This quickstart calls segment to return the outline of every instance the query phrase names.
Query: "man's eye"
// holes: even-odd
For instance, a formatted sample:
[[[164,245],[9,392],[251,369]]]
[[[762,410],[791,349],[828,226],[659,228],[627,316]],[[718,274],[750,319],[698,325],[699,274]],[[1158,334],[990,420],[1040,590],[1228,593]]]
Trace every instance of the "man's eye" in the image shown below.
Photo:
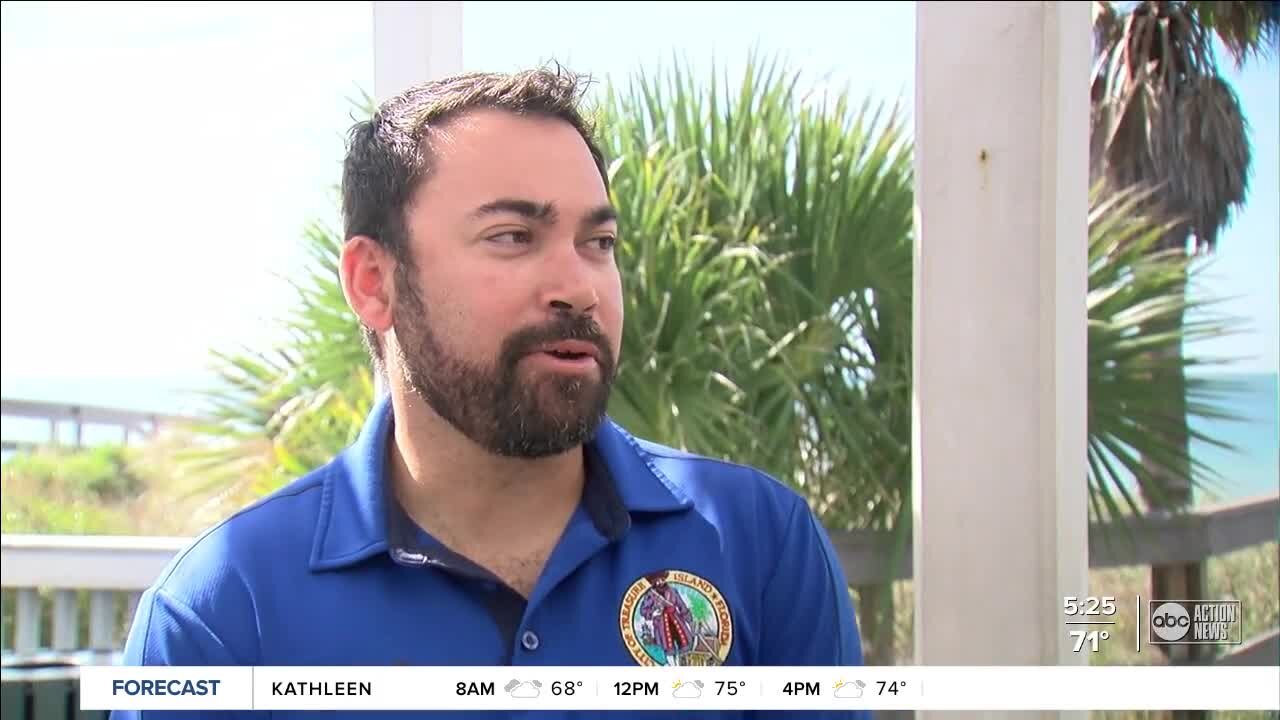
[[[524,231],[508,231],[490,236],[487,240],[500,244],[521,244],[529,242],[529,233]]]
[[[611,235],[595,237],[592,241],[598,243],[600,248],[605,251],[613,250],[616,245],[618,239]]]

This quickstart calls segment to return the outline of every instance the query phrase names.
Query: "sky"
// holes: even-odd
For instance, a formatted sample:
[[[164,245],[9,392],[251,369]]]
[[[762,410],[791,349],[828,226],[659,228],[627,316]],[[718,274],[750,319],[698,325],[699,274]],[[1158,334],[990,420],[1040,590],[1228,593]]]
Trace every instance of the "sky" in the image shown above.
[[[0,217],[0,365],[3,396],[176,410],[180,391],[205,379],[210,350],[264,346],[293,297],[286,279],[302,264],[302,232],[311,220],[339,227],[336,195],[344,137],[353,119],[353,99],[374,88],[371,3],[306,4],[3,4],[0,123],[3,208]],[[712,58],[734,77],[752,48],[783,57],[809,81],[911,106],[915,56],[913,3],[818,4],[617,3],[590,9],[568,3],[464,3],[464,68],[507,71],[555,59],[580,72],[622,83],[638,68],[667,67],[676,55],[704,70]],[[1236,369],[1262,373],[1277,372],[1280,254],[1277,64],[1273,61],[1228,74],[1252,124],[1255,162],[1250,203],[1223,234],[1202,291],[1235,296],[1222,310],[1246,319],[1253,332],[1195,349],[1216,355],[1248,356]]]

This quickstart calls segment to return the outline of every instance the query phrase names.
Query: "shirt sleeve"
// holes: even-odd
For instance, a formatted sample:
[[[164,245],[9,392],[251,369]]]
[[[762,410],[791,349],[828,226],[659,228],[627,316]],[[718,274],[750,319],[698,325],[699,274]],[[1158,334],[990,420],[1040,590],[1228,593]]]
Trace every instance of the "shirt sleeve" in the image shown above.
[[[143,593],[124,648],[122,664],[128,666],[240,666],[225,644],[194,610],[160,588],[154,586]],[[110,714],[111,720],[239,720],[255,717],[252,711],[158,711],[116,710]]]
[[[779,542],[781,549],[773,576],[766,586],[763,605],[760,665],[768,666],[862,666],[863,658],[860,635],[846,577],[828,533],[805,502],[800,500],[793,509],[787,530]],[[756,718],[838,718],[852,720],[871,720],[869,711],[759,712]],[[828,685],[822,692],[831,692]]]

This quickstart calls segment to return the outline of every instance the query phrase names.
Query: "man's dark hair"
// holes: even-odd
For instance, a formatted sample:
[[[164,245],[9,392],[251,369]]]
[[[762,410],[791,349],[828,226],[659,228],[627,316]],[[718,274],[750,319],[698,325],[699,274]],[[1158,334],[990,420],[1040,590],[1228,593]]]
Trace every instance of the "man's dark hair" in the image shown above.
[[[430,177],[432,166],[428,143],[432,130],[467,112],[483,109],[500,109],[520,115],[560,119],[572,125],[582,137],[594,159],[608,192],[609,186],[605,159],[594,136],[595,128],[579,107],[590,80],[558,66],[514,73],[468,73],[416,85],[383,103],[369,119],[356,124],[350,132],[342,179],[344,241],[361,234],[372,238],[395,258],[401,274],[413,268],[404,208],[419,184]],[[384,352],[375,332],[363,326],[364,341],[380,372]]]

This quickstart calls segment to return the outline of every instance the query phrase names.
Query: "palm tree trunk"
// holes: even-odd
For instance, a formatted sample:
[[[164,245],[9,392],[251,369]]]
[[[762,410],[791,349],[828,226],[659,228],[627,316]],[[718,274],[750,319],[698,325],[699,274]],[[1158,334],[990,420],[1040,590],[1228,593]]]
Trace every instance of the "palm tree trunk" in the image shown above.
[[[858,586],[856,597],[859,609],[860,633],[862,637],[864,664],[872,666],[887,666],[895,664],[894,650],[895,640],[895,606],[892,580],[882,584]]]
[[[1150,510],[1175,512],[1188,508],[1194,503],[1187,418],[1186,379],[1181,356],[1181,348],[1171,348],[1163,352],[1167,356],[1154,362],[1153,379],[1159,386],[1167,389],[1168,395],[1162,402],[1167,420],[1165,427],[1149,431],[1161,435],[1173,452],[1166,456],[1169,460],[1156,463],[1149,457],[1144,459],[1143,465],[1152,482],[1150,486],[1143,485],[1144,497]],[[1180,332],[1184,320],[1184,311],[1179,310],[1158,325],[1154,323],[1150,326],[1151,333]],[[1186,292],[1185,283],[1181,291]]]
[[[1182,348],[1177,346],[1167,351],[1171,356],[1156,364],[1160,376],[1154,378],[1161,387],[1168,388],[1169,396],[1165,399],[1169,421],[1166,427],[1156,430],[1175,452],[1167,455],[1171,461],[1158,464],[1144,457],[1143,466],[1152,481],[1151,487],[1142,486],[1148,511],[1175,513],[1190,509],[1194,503],[1187,411],[1186,376],[1181,358]],[[1196,600],[1205,598],[1204,578],[1199,562],[1164,566],[1152,566],[1151,571],[1150,599]],[[1157,645],[1171,664],[1196,663],[1203,658],[1202,645]],[[1185,313],[1180,309],[1160,326],[1153,326],[1152,331],[1159,333],[1182,328]],[[1168,713],[1175,720],[1198,720],[1207,716],[1204,712],[1189,710]],[[1185,295],[1187,288],[1184,280],[1182,291]]]

